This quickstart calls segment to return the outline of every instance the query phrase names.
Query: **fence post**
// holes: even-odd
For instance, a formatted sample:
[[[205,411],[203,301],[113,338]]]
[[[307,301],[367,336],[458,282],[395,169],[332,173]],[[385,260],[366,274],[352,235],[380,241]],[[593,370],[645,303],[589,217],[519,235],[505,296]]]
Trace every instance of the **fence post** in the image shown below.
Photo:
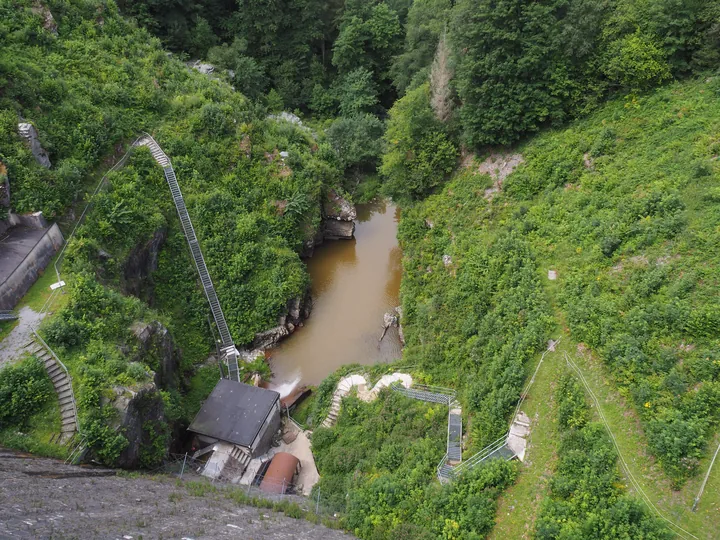
[[[182,479],[187,458],[187,451],[185,454],[183,463],[180,475],[180,479]]]
[[[281,499],[285,492],[285,479],[283,478],[282,484],[281,495]]]
[[[316,506],[316,515],[319,515],[319,504],[320,494],[320,490],[319,486],[317,491]]]

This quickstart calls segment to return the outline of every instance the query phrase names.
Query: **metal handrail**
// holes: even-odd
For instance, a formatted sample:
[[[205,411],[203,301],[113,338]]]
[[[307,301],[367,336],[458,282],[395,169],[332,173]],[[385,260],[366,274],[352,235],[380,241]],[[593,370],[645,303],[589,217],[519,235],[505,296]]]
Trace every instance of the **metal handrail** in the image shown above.
[[[451,396],[455,397],[456,392],[452,389],[444,387],[429,385],[417,384],[413,384],[410,389],[415,389],[445,395]]]
[[[58,364],[62,367],[69,379],[70,396],[73,404],[73,410],[78,434],[80,431],[80,425],[77,410],[77,404],[74,395],[74,391],[72,383],[72,378],[67,368],[52,349],[37,332],[35,328],[31,328],[32,332],[40,342],[50,353]]]
[[[454,468],[455,473],[459,473],[468,470],[472,468],[489,456],[489,455],[503,447],[506,443],[508,432],[501,437],[478,452]]]
[[[436,476],[441,480],[442,476],[440,473],[442,467],[448,463],[449,457],[447,453],[445,453],[445,454],[439,463],[436,468]]]

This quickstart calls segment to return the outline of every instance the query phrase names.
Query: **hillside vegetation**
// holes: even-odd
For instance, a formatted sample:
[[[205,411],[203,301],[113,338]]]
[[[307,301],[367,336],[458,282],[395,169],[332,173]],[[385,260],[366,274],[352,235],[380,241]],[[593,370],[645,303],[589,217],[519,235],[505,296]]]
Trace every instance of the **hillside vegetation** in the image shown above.
[[[304,299],[310,281],[298,254],[320,224],[320,199],[326,187],[337,185],[343,171],[331,146],[314,141],[308,131],[284,122],[266,120],[263,106],[255,106],[225,83],[197,73],[163,51],[158,41],[121,16],[112,2],[50,3],[57,31],[44,27],[44,18],[29,1],[2,8],[3,68],[6,77],[0,105],[2,123],[2,160],[10,173],[13,211],[43,210],[48,218],[59,214],[97,182],[96,171],[107,166],[102,160],[110,153],[124,154],[123,141],[133,141],[143,130],[152,131],[173,163],[231,331],[237,343],[250,343],[257,333],[275,325],[291,299]],[[71,293],[64,307],[43,329],[48,340],[68,364],[78,386],[81,421],[101,460],[111,464],[128,440],[107,426],[115,423],[113,407],[106,403],[111,387],[143,385],[150,371],[162,370],[158,359],[139,350],[130,327],[137,321],[162,321],[180,346],[181,365],[164,395],[168,421],[187,422],[195,411],[184,407],[182,395],[195,365],[214,351],[207,307],[162,172],[147,150],[136,150],[124,167],[110,174],[67,250],[62,271]],[[48,170],[38,165],[17,134],[18,116],[34,122],[54,166]],[[148,277],[132,272],[152,244],[157,247],[157,268]],[[145,464],[162,459],[162,443]],[[156,426],[155,431],[166,438],[170,435],[165,426]],[[286,161],[279,156],[279,150],[290,152]]]
[[[97,460],[121,465],[125,451],[137,450],[132,466],[153,467],[162,460],[218,378],[218,365],[205,362],[216,349],[209,313],[161,170],[146,149],[135,149],[92,198],[88,193],[142,132],[152,133],[172,161],[232,334],[237,344],[249,344],[308,292],[309,279],[300,255],[321,224],[321,202],[331,188],[356,201],[384,195],[401,205],[403,363],[417,381],[454,387],[462,404],[465,458],[505,433],[530,370],[552,336],[600,361],[639,425],[649,453],[675,488],[691,485],[720,421],[720,212],[720,4],[712,0],[245,0],[129,1],[119,0],[12,0],[0,4],[0,180],[9,179],[13,212],[42,211],[70,231],[87,201],[92,202],[61,263],[68,289],[41,330],[72,373],[83,434]],[[433,480],[442,453],[446,418],[437,409],[387,392],[372,404],[346,399],[336,428],[316,428],[312,443],[322,478],[318,487],[344,525],[362,538],[479,538],[491,532],[499,494],[523,474],[518,465],[495,461],[444,487]],[[624,489],[611,443],[592,417],[577,384],[564,376],[553,388],[558,440],[538,518],[525,528],[540,538],[667,538],[667,528]],[[46,381],[31,358],[0,373],[2,442],[19,430],[52,425]],[[53,165],[40,167],[16,130],[19,120],[33,123]],[[135,433],[121,427],[116,403],[132,395],[148,418]],[[315,422],[328,410],[338,372],[322,383],[311,412]],[[304,126],[269,116],[290,109],[306,119]],[[188,66],[189,58],[213,62],[210,76]],[[264,361],[242,365],[243,374],[270,372]],[[143,327],[155,333],[150,347],[137,337]],[[15,389],[21,377],[29,378],[29,387]]]
[[[498,437],[504,430],[525,378],[524,364],[545,342],[556,323],[584,348],[600,357],[639,416],[652,453],[677,487],[698,471],[697,466],[718,423],[720,349],[715,331],[720,323],[717,310],[720,225],[717,211],[718,143],[720,134],[719,79],[711,78],[672,85],[651,95],[613,102],[591,116],[568,127],[545,133],[516,148],[525,161],[501,184],[477,170],[483,155],[457,174],[440,193],[405,211],[399,234],[405,254],[402,294],[406,340],[405,360],[419,363],[438,383],[460,385],[471,408],[471,445],[476,448]],[[546,287],[549,269],[558,275],[552,294]],[[543,537],[556,537],[560,530],[543,526]],[[560,445],[561,468],[567,447]]]

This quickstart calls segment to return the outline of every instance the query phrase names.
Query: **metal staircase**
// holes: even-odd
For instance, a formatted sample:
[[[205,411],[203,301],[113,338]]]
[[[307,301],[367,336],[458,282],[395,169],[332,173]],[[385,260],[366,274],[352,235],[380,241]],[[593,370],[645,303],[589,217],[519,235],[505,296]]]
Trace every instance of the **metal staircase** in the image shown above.
[[[450,389],[420,385],[413,385],[410,389],[397,384],[392,386],[392,389],[408,397],[423,401],[448,405],[454,397],[454,392]]]
[[[162,166],[187,241],[220,336],[221,344],[221,352],[228,369],[229,379],[239,381],[238,352],[233,341],[213,284],[208,271],[201,249],[170,160],[157,143],[150,135],[146,136],[136,141],[135,146],[147,146],[156,162]]]
[[[409,388],[396,384],[390,387],[395,391],[411,398],[427,402],[442,404],[449,406],[448,415],[447,450],[436,470],[438,478],[441,482],[446,482],[455,476],[455,469],[462,463],[462,411],[460,403],[455,398],[455,392],[451,389],[441,387],[421,385],[414,385]]]

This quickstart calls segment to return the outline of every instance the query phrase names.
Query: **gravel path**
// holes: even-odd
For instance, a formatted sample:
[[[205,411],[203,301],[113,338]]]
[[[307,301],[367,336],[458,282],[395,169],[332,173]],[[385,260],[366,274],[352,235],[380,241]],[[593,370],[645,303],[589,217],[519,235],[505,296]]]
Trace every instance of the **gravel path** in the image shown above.
[[[55,460],[35,457],[0,448],[0,538],[106,538],[110,539],[171,538],[183,539],[238,538],[249,540],[311,539],[316,540],[350,539],[346,534],[264,509],[241,506],[226,497],[223,490],[193,497],[184,484],[167,477],[158,479],[145,477],[133,478],[115,476],[115,470],[70,466]]]
[[[34,311],[29,307],[25,306],[18,312],[19,318],[18,323],[13,329],[0,343],[0,367],[4,364],[18,359],[22,352],[23,347],[30,341],[32,334],[32,327],[36,327],[42,319],[43,315]]]

